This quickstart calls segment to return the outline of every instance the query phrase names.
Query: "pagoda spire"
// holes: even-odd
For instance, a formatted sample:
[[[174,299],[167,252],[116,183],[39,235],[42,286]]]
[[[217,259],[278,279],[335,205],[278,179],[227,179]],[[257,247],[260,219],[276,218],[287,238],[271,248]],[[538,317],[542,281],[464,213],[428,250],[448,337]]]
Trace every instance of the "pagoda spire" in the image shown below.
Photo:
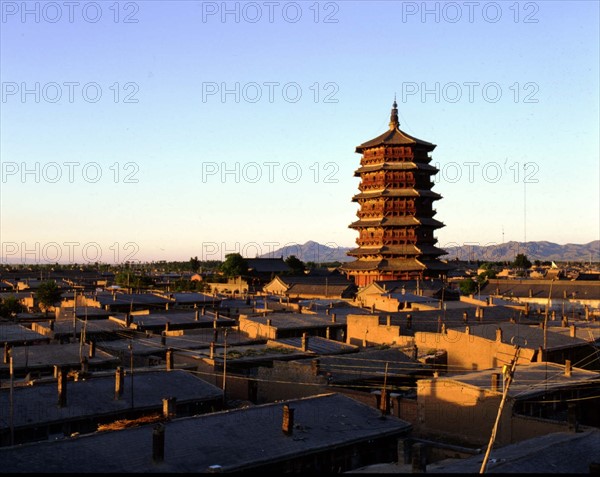
[[[390,130],[394,130],[398,128],[399,126],[398,112],[397,108],[396,97],[395,95],[394,100],[393,107],[391,111],[391,114],[389,126]]]

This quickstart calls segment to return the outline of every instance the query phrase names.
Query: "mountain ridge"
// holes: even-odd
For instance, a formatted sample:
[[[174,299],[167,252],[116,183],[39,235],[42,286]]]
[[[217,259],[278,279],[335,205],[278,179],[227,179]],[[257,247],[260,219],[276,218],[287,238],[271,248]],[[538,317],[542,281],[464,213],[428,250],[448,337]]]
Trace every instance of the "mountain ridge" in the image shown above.
[[[584,244],[568,243],[563,245],[548,241],[517,242],[511,241],[501,244],[480,245],[472,243],[447,247],[439,246],[448,253],[440,257],[442,260],[489,261],[513,261],[517,254],[524,253],[530,260],[572,262],[600,262],[600,240],[595,240]],[[353,257],[348,256],[347,252],[355,247],[342,247],[332,242],[321,243],[310,240],[303,244],[288,245],[267,254],[259,256],[259,258],[287,258],[292,255],[305,262],[325,263],[330,262],[345,262],[354,261]]]

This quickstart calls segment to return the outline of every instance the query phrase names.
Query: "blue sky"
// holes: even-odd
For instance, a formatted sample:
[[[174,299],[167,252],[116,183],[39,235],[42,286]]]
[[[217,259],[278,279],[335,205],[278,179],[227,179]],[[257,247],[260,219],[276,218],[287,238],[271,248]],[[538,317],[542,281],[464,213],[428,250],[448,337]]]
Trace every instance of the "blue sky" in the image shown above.
[[[347,226],[356,219],[357,205],[351,201],[360,181],[353,174],[361,159],[354,147],[386,131],[395,94],[403,131],[437,145],[431,162],[440,169],[433,189],[444,197],[436,203],[437,218],[447,225],[436,233],[440,246],[543,240],[559,243],[586,243],[600,238],[599,105],[599,5],[598,1],[478,2],[205,2],[191,1],[1,2],[0,75],[2,83],[0,145],[2,176],[0,183],[1,261],[47,263],[96,261],[217,259],[234,250],[251,257],[284,246],[313,240],[333,246],[354,246],[356,233]]]

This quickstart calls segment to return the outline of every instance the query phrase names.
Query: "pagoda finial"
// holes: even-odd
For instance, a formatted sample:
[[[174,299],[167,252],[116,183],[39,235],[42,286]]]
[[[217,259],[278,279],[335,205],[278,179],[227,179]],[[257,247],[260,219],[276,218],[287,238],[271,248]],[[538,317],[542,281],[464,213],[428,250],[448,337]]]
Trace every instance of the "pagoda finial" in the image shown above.
[[[390,130],[394,130],[398,128],[399,126],[398,112],[397,107],[396,96],[395,94],[393,106],[391,113],[390,122],[389,124]]]

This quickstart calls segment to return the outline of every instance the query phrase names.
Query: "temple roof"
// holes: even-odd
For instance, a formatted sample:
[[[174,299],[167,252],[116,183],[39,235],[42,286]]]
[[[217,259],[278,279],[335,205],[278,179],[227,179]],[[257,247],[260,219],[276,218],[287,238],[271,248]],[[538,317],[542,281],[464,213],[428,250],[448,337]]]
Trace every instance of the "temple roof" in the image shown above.
[[[364,198],[389,197],[430,197],[435,200],[442,199],[441,195],[430,190],[409,188],[385,188],[383,189],[375,189],[361,192],[353,196],[353,200]]]
[[[409,259],[388,259],[366,260],[361,259],[343,264],[340,268],[344,271],[415,271],[430,270],[445,271],[453,269],[452,265],[436,260],[418,260],[414,257]]]
[[[379,136],[356,147],[356,153],[362,153],[364,149],[386,145],[386,146],[403,145],[413,145],[422,146],[431,152],[437,145],[419,139],[412,136],[399,129],[397,105],[396,101],[394,101],[391,114],[390,129]]]
[[[447,252],[432,245],[424,244],[409,244],[403,245],[397,244],[399,245],[379,245],[370,247],[366,246],[362,246],[348,251],[348,255],[354,256],[359,255],[425,255],[443,255]]]
[[[411,226],[420,226],[418,225],[428,226],[436,228],[440,228],[446,226],[441,222],[432,218],[422,218],[411,216],[403,216],[399,217],[382,217],[371,219],[364,218],[354,222],[349,226],[350,228],[369,227],[377,227],[381,226],[390,227],[396,226],[400,227]]]
[[[411,162],[381,162],[381,163],[362,166],[354,172],[356,177],[362,173],[372,172],[376,172],[382,170],[422,170],[430,172],[435,174],[440,171],[437,168],[428,164]]]

